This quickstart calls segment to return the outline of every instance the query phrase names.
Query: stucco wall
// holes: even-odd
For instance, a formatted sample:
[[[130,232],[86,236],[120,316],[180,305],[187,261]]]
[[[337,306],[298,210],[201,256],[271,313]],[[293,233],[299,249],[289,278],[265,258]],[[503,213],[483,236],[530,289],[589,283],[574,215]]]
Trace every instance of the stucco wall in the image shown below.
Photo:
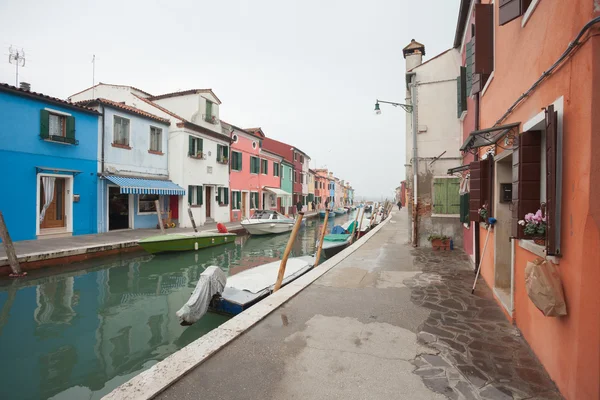
[[[216,98],[209,93],[201,93],[199,94],[193,94],[182,96],[176,96],[155,100],[153,102],[173,112],[183,118],[198,125],[214,131],[221,134],[221,125],[219,121],[219,110],[220,106],[217,102]],[[207,99],[213,102],[212,109],[212,115],[216,117],[217,124],[213,124],[205,121],[203,117],[206,113],[206,103]]]

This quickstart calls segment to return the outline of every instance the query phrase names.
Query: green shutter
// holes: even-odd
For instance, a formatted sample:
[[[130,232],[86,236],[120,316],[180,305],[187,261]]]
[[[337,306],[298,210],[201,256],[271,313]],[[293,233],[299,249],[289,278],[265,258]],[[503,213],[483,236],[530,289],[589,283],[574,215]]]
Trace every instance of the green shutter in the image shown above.
[[[75,139],[75,118],[71,116],[67,116],[69,117],[66,117],[66,136],[67,142],[72,143],[74,143]]]
[[[46,110],[42,109],[41,111],[40,109],[40,136],[45,139],[49,137],[49,115],[50,113]]]
[[[460,196],[460,222],[469,224],[469,203],[470,199],[469,192],[465,194]]]
[[[459,195],[460,182],[459,178],[453,178],[451,179],[445,179],[448,181],[447,186],[447,214],[460,214],[460,193]]]
[[[268,175],[268,160],[265,160],[264,163],[265,167],[265,171],[264,173]]]
[[[188,186],[188,204],[192,206],[193,196],[192,194],[193,186]]]
[[[457,79],[457,117],[460,118],[463,112],[467,110],[466,97],[466,68],[461,66],[460,69],[460,75]]]
[[[195,155],[194,152],[194,140],[193,136],[189,135],[189,140],[188,155],[191,156]]]
[[[447,190],[448,179],[442,178],[440,179],[434,179],[434,197],[433,212],[436,214],[447,214],[448,191]]]
[[[229,203],[229,190],[228,188],[224,188],[223,192],[224,196],[224,204],[228,205]]]
[[[203,203],[203,188],[202,186],[198,186],[196,187],[197,201],[197,205],[202,205]]]
[[[470,40],[466,45],[466,58],[465,62],[466,66],[466,96],[469,96],[471,92],[472,86],[473,64],[473,44]]]
[[[243,154],[238,152],[237,155],[237,168],[240,172],[242,170],[243,166],[242,162],[243,160]]]
[[[228,159],[229,157],[229,148],[228,146],[224,146],[223,149],[223,153],[224,157]]]
[[[218,188],[217,191],[217,203],[221,203],[221,196],[222,188]]]
[[[237,209],[241,209],[241,191],[237,191],[237,197],[236,201],[237,205]]]
[[[199,152],[203,152],[203,139],[199,138],[196,139],[198,143],[198,149],[201,151]]]
[[[206,120],[209,122],[212,116],[212,102],[206,100]]]

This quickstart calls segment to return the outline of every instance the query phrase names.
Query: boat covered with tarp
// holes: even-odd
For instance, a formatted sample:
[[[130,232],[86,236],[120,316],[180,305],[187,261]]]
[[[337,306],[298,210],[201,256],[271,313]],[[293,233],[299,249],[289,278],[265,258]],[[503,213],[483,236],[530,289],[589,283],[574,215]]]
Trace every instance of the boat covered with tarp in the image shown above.
[[[139,240],[138,243],[143,249],[152,254],[167,252],[194,251],[229,243],[235,243],[236,234],[227,232],[223,233],[215,232],[191,232],[189,233],[178,233],[157,235]]]

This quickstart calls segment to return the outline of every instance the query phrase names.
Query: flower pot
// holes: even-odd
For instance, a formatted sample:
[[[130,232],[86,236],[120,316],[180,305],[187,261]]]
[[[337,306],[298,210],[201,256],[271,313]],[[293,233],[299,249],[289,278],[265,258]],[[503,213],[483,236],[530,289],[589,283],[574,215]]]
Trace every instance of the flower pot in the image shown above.
[[[434,239],[431,241],[433,250],[449,250],[450,248],[450,239],[444,239],[446,240],[438,239]]]
[[[533,238],[534,243],[541,246],[545,246],[546,245],[546,241],[545,238]]]

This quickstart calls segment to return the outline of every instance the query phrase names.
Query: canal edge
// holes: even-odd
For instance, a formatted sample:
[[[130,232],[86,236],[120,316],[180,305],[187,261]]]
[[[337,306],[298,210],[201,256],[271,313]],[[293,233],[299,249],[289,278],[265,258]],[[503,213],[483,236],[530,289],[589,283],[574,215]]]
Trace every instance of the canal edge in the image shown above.
[[[386,220],[382,221],[379,225],[360,240],[298,279],[284,287],[242,313],[237,315],[218,327],[144,371],[113,390],[101,399],[105,400],[152,399],[191,371],[196,368],[213,355],[270,314],[356,251],[372,238],[377,232],[392,219],[391,213]]]

